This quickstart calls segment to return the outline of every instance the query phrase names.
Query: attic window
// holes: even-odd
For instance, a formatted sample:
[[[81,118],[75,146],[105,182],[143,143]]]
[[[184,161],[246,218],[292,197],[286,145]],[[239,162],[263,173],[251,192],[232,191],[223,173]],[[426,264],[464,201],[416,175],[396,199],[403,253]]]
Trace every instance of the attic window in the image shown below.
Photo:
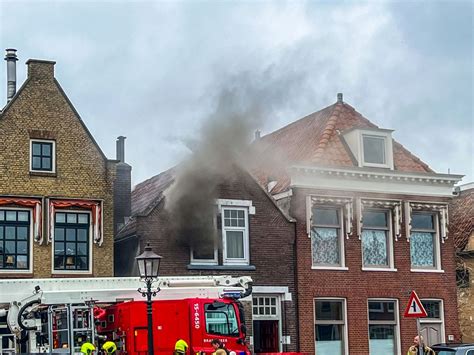
[[[386,143],[386,139],[385,137],[369,135],[363,135],[363,147],[364,163],[382,165],[386,165],[386,156],[385,151]]]
[[[55,172],[55,141],[51,140],[47,140],[31,139],[30,142],[30,171],[35,172]]]

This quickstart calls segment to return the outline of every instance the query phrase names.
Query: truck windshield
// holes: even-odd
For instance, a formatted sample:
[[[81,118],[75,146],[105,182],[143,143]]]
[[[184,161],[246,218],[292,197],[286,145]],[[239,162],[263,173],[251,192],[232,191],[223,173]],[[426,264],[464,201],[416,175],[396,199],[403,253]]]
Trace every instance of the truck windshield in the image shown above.
[[[237,316],[233,304],[228,304],[220,302],[215,302],[212,304],[205,304],[206,332],[210,334],[233,336],[239,336],[239,330]]]

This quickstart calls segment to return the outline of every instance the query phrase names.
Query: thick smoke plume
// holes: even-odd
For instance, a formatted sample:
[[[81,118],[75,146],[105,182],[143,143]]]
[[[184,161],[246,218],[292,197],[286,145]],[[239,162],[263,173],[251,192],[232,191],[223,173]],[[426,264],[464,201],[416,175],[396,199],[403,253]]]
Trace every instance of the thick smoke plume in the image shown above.
[[[212,112],[204,121],[199,138],[187,140],[187,145],[191,147],[192,153],[189,159],[179,165],[175,182],[166,197],[166,207],[170,214],[174,231],[180,242],[198,250],[212,248],[217,240],[215,221],[216,208],[215,203],[219,185],[224,179],[231,184],[233,177],[233,165],[238,164],[244,168],[249,158],[242,154],[248,146],[256,129],[262,129],[267,121],[275,117],[290,104],[295,94],[304,92],[303,84],[305,76],[292,74],[290,78],[286,74],[282,75],[274,67],[259,74],[247,72],[227,79],[215,95],[215,107]]]

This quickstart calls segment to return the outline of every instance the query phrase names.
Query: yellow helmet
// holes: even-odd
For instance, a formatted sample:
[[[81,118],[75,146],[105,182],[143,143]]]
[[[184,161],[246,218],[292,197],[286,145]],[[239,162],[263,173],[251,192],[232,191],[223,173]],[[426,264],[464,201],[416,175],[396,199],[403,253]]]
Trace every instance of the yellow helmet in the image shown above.
[[[81,353],[89,355],[89,354],[93,354],[91,353],[96,350],[95,346],[91,343],[90,342],[86,342],[82,344],[80,351]]]
[[[186,352],[187,348],[189,347],[187,343],[184,340],[180,339],[176,342],[175,346],[175,350],[177,351]]]
[[[117,349],[117,347],[115,343],[111,341],[108,341],[103,344],[102,349],[106,351],[108,353],[106,354],[111,354],[115,352]]]

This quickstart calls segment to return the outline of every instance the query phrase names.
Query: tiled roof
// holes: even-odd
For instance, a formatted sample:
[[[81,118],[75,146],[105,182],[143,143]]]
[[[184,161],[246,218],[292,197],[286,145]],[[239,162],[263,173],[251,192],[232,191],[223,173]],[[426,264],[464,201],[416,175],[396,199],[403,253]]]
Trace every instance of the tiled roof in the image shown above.
[[[459,196],[454,198],[450,206],[450,225],[449,223],[450,234],[453,238],[457,249],[461,251],[465,248],[472,233],[474,233],[474,187],[460,192]]]
[[[132,210],[132,216],[147,215],[159,202],[163,196],[163,192],[174,182],[176,168],[174,167],[159,174],[135,186],[134,191],[133,189],[131,198]]]
[[[289,188],[290,180],[286,172],[286,167],[295,163],[338,167],[340,168],[357,166],[357,162],[351,152],[340,133],[347,130],[357,128],[379,128],[359,113],[351,106],[343,102],[338,102],[330,106],[307,116],[261,138],[252,144],[252,149],[256,151],[257,160],[254,172],[261,184],[265,186],[269,180],[276,180],[277,184],[272,191],[272,195],[284,191]],[[394,167],[396,171],[411,172],[423,172],[430,173],[434,172],[427,165],[397,142],[393,140]]]

